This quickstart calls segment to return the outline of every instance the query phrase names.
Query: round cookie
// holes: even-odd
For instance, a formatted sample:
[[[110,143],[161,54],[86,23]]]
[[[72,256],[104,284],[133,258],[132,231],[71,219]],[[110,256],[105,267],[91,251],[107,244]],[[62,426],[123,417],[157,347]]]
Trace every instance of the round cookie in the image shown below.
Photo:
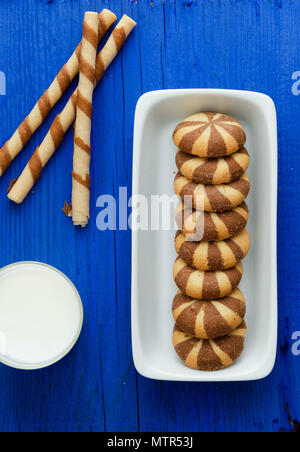
[[[247,230],[245,228],[243,231],[229,239],[222,241],[211,242],[201,241],[200,242],[187,240],[187,238],[181,231],[177,231],[175,239],[175,246],[177,254],[190,266],[203,271],[214,271],[227,269],[233,267],[247,255],[250,247],[250,236]]]
[[[186,334],[176,325],[175,326],[173,332],[173,344],[176,352],[179,357],[187,366],[197,370],[208,371],[215,371],[223,369],[233,364],[241,355],[244,349],[244,339],[247,329],[245,322],[243,322],[239,327],[226,336],[215,339],[214,340],[198,339]]]
[[[189,155],[179,150],[176,155],[176,164],[180,173],[188,179],[195,183],[215,185],[215,184],[230,183],[240,178],[249,167],[250,160],[249,155],[245,147],[242,148],[242,149],[228,156],[221,158],[202,158]]]
[[[175,220],[180,230],[187,235],[190,240],[220,241],[230,238],[242,231],[246,227],[248,220],[248,205],[244,202],[232,210],[221,213],[214,213],[202,212],[183,207],[185,206],[180,202],[175,211]]]
[[[201,157],[217,157],[229,155],[237,151],[243,147],[246,141],[246,134],[241,124],[235,119],[225,114],[209,112],[201,112],[188,117],[180,123],[175,129],[173,135],[173,140],[175,144],[181,151]]]
[[[204,339],[213,339],[224,336],[229,334],[241,324],[246,314],[246,305],[244,297],[239,289],[235,289],[229,296],[218,300],[208,301],[196,300],[185,295],[179,291],[176,295],[173,301],[172,310],[174,319],[178,327],[185,333],[197,338]]]
[[[191,201],[193,209],[202,210],[209,212],[222,212],[230,210],[242,203],[248,195],[250,187],[250,180],[246,173],[239,179],[227,184],[211,185],[197,184],[188,180],[178,172],[174,182],[174,192],[186,203]]]
[[[184,294],[197,299],[208,300],[222,298],[230,294],[238,285],[242,276],[242,267],[241,263],[237,264],[236,266],[226,270],[213,272],[211,271],[201,271],[189,266],[179,257],[175,261],[173,268],[173,272],[174,280],[177,286]]]

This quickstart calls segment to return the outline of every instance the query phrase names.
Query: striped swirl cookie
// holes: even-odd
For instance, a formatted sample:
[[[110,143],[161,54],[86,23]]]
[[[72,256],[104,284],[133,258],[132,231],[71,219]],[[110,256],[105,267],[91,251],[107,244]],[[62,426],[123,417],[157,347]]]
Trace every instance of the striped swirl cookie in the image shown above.
[[[227,269],[233,267],[247,255],[250,247],[250,236],[247,230],[245,228],[244,230],[230,239],[223,241],[210,242],[204,241],[200,241],[200,242],[187,240],[187,238],[181,231],[177,231],[175,239],[175,247],[178,255],[189,265],[203,271],[214,271]]]
[[[244,146],[242,149],[229,156],[222,158],[206,158],[194,157],[179,150],[176,155],[176,164],[180,173],[188,179],[196,183],[205,184],[219,184],[232,182],[240,178],[248,168],[250,161],[249,154]]]
[[[246,141],[246,135],[244,129],[238,121],[231,117],[221,113],[203,112],[188,117],[180,123],[175,129],[173,135],[173,140],[175,144],[181,151],[201,157],[217,157],[229,155],[237,151],[243,147]]]
[[[176,325],[175,325],[173,333],[173,343],[175,350],[179,357],[187,366],[197,370],[208,371],[215,371],[223,369],[233,364],[241,355],[244,349],[244,339],[247,329],[245,322],[243,322],[239,327],[226,336],[215,339],[201,339],[195,338],[185,333]]]
[[[196,300],[185,295],[179,291],[174,298],[172,308],[174,320],[179,328],[185,333],[197,338],[204,339],[213,339],[224,336],[229,334],[241,324],[246,314],[246,305],[244,297],[239,289],[235,289],[229,296],[218,300],[210,301]]]
[[[226,270],[213,272],[214,271],[200,271],[188,265],[182,258],[178,257],[175,262],[173,268],[174,281],[178,287],[184,294],[194,298],[208,300],[221,298],[230,294],[239,284],[242,276],[242,267],[241,263],[237,264],[236,266]]]
[[[188,237],[190,240],[221,241],[232,237],[240,232],[245,228],[248,221],[248,205],[244,202],[230,211],[219,213],[214,213],[202,212],[190,209],[184,207],[182,202],[180,202],[175,211],[175,219],[178,226]]]
[[[175,192],[183,201],[192,202],[192,208],[200,210],[204,210],[208,212],[222,212],[230,210],[242,203],[248,195],[250,187],[250,180],[246,173],[239,179],[233,182],[227,184],[211,185],[197,184],[188,180],[178,172],[174,182],[174,188]]]

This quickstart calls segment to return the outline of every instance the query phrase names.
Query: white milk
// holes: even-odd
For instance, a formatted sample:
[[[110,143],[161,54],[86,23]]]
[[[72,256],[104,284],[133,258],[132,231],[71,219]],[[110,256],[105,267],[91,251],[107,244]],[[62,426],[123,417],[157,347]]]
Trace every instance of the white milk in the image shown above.
[[[64,275],[53,268],[39,263],[24,262],[7,267],[0,271],[0,361],[21,368],[34,368],[43,367],[58,360],[67,353],[76,341],[81,331],[83,314],[81,301],[78,293],[73,285]]]

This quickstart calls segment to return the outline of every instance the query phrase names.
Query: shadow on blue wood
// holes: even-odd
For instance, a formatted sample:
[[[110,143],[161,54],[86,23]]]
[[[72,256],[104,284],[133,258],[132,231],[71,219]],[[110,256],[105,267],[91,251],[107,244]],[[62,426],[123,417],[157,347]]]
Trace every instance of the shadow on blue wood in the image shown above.
[[[300,420],[300,358],[291,353],[291,335],[300,328],[300,242],[300,156],[299,141],[300,119],[300,98],[292,94],[292,74],[300,68],[300,52],[298,32],[300,5],[297,0],[271,0],[267,2],[234,0],[220,1],[122,0],[2,0],[0,6],[0,72],[5,75],[6,95],[0,95],[1,144],[8,138],[70,55],[80,38],[84,11],[109,7],[119,16],[126,12],[138,22],[137,27],[95,93],[93,126],[92,199],[91,223],[86,230],[76,230],[60,211],[65,201],[71,199],[72,133],[68,133],[66,140],[44,171],[43,176],[22,206],[13,206],[5,196],[10,180],[19,175],[30,155],[43,138],[52,120],[66,102],[66,97],[61,100],[26,148],[15,161],[1,180],[0,265],[28,259],[44,261],[64,271],[76,284],[82,296],[85,310],[85,322],[82,335],[76,347],[66,359],[49,369],[27,374],[0,366],[0,431],[287,431],[292,431],[297,426],[291,419]],[[186,384],[151,381],[136,375],[131,356],[130,327],[130,232],[99,232],[96,227],[96,198],[103,193],[117,195],[119,185],[131,187],[133,117],[136,101],[148,89],[203,87],[244,89],[265,92],[273,98],[278,109],[279,129],[279,174],[278,253],[279,307],[280,313],[278,358],[272,375],[263,381],[237,384]]]

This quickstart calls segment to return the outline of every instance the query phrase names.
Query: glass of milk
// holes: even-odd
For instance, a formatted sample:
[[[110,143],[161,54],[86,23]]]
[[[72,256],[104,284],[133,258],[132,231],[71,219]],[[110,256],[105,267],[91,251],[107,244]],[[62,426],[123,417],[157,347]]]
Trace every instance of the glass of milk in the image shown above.
[[[63,273],[51,266],[37,262],[19,262],[0,269],[0,362],[4,364],[18,369],[31,370],[43,368],[53,364],[63,358],[73,348],[81,332],[83,321],[83,309],[80,296],[74,285]]]

